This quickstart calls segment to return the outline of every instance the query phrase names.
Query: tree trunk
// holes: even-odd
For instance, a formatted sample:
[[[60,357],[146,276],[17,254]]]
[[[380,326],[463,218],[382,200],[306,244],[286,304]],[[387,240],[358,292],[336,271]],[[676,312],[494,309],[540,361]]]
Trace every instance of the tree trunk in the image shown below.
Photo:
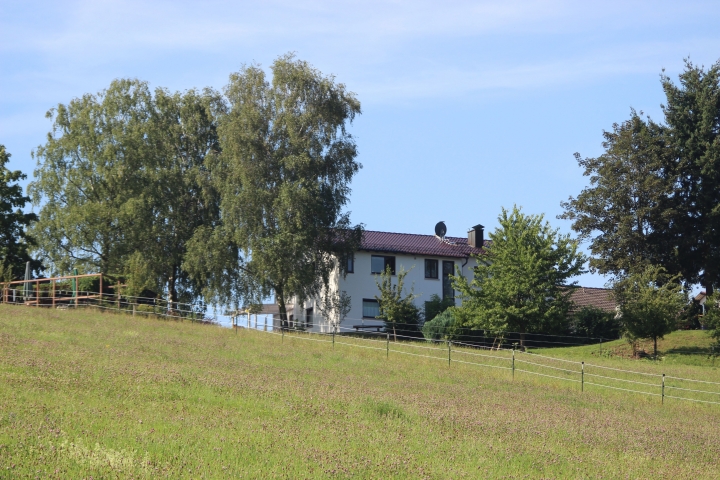
[[[524,332],[520,332],[520,348],[523,352],[525,349],[525,332],[523,331]]]
[[[654,343],[654,356],[657,361],[657,336],[653,337]]]
[[[393,322],[393,331],[394,341],[396,344],[397,340],[396,331],[395,325],[395,322]]]
[[[277,286],[275,289],[276,302],[277,302],[279,310],[281,330],[283,329],[287,330],[287,314],[284,296],[284,291],[282,286]]]
[[[172,315],[177,308],[177,292],[176,285],[177,267],[173,266],[172,274],[170,276],[168,280],[168,303],[169,313]]]

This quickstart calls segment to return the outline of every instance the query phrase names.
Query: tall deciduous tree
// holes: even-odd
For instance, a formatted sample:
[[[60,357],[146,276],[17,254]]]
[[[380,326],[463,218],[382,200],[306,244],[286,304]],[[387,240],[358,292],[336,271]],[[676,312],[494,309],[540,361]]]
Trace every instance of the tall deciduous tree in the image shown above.
[[[720,61],[706,70],[688,62],[676,85],[668,76],[662,76],[662,85],[665,92],[664,121],[662,125],[640,119],[634,112],[629,120],[605,133],[605,153],[596,159],[577,159],[592,183],[576,197],[562,204],[566,211],[561,217],[573,220],[573,228],[586,238],[591,238],[590,246],[593,256],[591,267],[601,272],[623,276],[644,270],[645,266],[653,264],[661,266],[674,275],[679,273],[687,284],[702,283],[710,294],[720,281],[720,151]]]
[[[26,262],[31,260],[27,249],[33,245],[33,239],[27,235],[26,229],[29,225],[38,219],[34,213],[26,213],[21,210],[31,199],[24,195],[21,187],[17,182],[26,178],[25,174],[18,170],[12,171],[7,168],[7,164],[11,155],[6,150],[5,145],[0,145],[0,269],[4,273],[0,281],[20,275],[24,270]],[[33,261],[31,266],[35,271],[41,267],[38,261]]]
[[[157,88],[154,97],[154,117],[150,126],[154,152],[148,170],[150,183],[145,195],[150,209],[146,210],[148,240],[143,247],[143,253],[152,269],[166,287],[169,302],[176,302],[180,299],[189,300],[200,295],[199,287],[182,267],[187,254],[187,245],[198,228],[216,225],[219,220],[219,197],[212,184],[206,158],[220,153],[217,129],[217,118],[224,112],[224,103],[220,95],[209,89],[201,93],[193,90],[182,93],[172,93]]]
[[[581,158],[579,154],[575,154],[579,165],[584,168],[584,175],[590,177],[590,186],[584,189],[577,197],[562,203],[565,213],[559,217],[572,220],[572,228],[580,234],[580,239],[590,239],[590,249],[594,255],[590,260],[590,269],[605,274],[623,275],[649,264],[668,264],[674,262],[674,251],[663,239],[663,231],[657,227],[663,223],[661,203],[670,192],[671,188],[664,176],[665,156],[669,154],[662,127],[651,121],[645,121],[633,110],[630,119],[620,124],[614,124],[611,132],[604,132],[604,154],[596,158]]]
[[[708,294],[712,294],[715,285],[720,284],[720,60],[706,70],[687,61],[685,71],[681,74],[677,85],[667,76],[662,76],[662,84],[666,97],[666,103],[663,109],[668,132],[667,141],[672,153],[671,161],[667,163],[668,182],[673,188],[667,199],[663,214],[667,220],[667,233],[674,241],[680,266],[679,272],[687,283],[703,283]],[[676,271],[666,266],[669,272]]]
[[[272,64],[272,83],[267,80],[264,70],[251,65],[232,75],[225,92],[229,107],[219,126],[222,153],[213,163],[213,179],[221,197],[222,226],[200,231],[193,245],[192,271],[206,286],[206,293],[240,303],[240,296],[250,294],[252,289],[274,292],[282,322],[286,321],[286,303],[292,296],[302,300],[318,295],[335,267],[344,272],[346,265],[336,261],[358,248],[362,227],[351,225],[349,214],[343,211],[348,201],[350,181],[361,166],[356,160],[357,151],[355,142],[347,127],[360,112],[360,104],[356,97],[332,77],[325,76],[306,63],[286,54]],[[221,287],[236,287],[235,293]],[[232,262],[218,262],[222,257]]]
[[[654,355],[657,356],[657,340],[677,329],[677,320],[687,303],[687,298],[679,282],[679,276],[669,277],[662,267],[648,265],[642,271],[636,272],[620,279],[614,285],[614,295],[620,307],[621,316],[620,321],[625,333],[631,341],[640,338],[652,339],[654,346]]]
[[[516,205],[510,213],[504,207],[499,217],[500,226],[489,235],[491,242],[477,258],[478,264],[474,269],[474,277],[470,282],[464,276],[454,276],[454,288],[461,292],[462,305],[454,310],[465,326],[491,331],[496,334],[511,331],[520,333],[520,342],[523,347],[526,333],[557,331],[566,323],[570,302],[571,287],[576,283],[568,281],[573,277],[582,273],[586,258],[578,249],[578,242],[552,228],[542,215],[524,215]]]
[[[219,151],[215,120],[222,107],[221,97],[213,92],[173,94],[161,89],[151,92],[146,83],[136,80],[115,80],[106,91],[73,100],[48,112],[48,117],[53,119],[53,131],[35,153],[39,164],[30,190],[36,204],[41,205],[40,218],[34,229],[42,250],[58,271],[68,271],[73,267],[126,276],[142,271],[144,279],[135,279],[129,284],[146,285],[151,281],[157,291],[166,291],[170,302],[178,302],[178,286],[188,299],[198,292],[181,268],[188,241],[199,226],[210,224],[217,218],[218,200],[211,187],[205,157]]]

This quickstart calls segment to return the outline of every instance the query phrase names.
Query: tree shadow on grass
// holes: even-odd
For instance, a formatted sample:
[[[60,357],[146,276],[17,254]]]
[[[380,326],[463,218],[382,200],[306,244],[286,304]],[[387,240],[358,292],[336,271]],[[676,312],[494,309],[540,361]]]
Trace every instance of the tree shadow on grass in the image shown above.
[[[666,355],[670,354],[681,355],[709,355],[714,354],[710,347],[686,346],[682,346],[668,349],[661,352]]]

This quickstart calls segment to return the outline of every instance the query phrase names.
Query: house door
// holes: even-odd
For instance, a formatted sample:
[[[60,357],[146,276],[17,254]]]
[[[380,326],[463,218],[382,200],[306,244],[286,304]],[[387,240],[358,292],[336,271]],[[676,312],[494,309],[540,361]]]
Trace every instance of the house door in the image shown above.
[[[452,287],[452,283],[449,275],[454,275],[454,261],[443,261],[443,274],[442,278],[443,286],[443,298],[450,298],[454,299],[454,291]]]
[[[306,309],[306,323],[305,327],[308,328],[312,328],[313,324],[313,308],[310,308]]]

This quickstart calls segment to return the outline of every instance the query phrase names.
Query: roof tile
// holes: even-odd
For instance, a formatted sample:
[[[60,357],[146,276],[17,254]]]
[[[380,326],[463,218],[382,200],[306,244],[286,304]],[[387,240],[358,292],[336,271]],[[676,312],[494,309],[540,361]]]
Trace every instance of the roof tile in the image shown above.
[[[482,253],[482,249],[469,246],[467,238],[457,237],[446,237],[442,239],[433,235],[425,235],[370,231],[364,231],[360,250],[393,253],[403,253],[413,255],[442,256],[447,257],[465,258],[472,254]],[[485,246],[490,242],[485,241]]]

